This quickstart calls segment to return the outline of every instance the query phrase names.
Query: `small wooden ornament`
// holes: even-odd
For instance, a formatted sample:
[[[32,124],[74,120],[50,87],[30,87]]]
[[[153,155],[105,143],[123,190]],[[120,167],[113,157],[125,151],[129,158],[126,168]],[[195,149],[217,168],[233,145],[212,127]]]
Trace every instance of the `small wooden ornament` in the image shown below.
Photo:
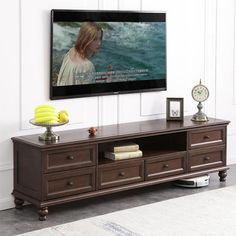
[[[88,130],[90,136],[95,136],[97,131],[97,128],[93,127],[90,127]]]

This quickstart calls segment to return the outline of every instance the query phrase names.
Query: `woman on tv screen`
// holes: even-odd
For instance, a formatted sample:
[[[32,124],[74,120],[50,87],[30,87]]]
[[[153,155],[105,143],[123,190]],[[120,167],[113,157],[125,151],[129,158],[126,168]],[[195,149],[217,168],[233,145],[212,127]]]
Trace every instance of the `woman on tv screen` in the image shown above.
[[[103,33],[102,29],[100,25],[94,22],[84,22],[81,26],[76,42],[74,47],[69,50],[64,57],[59,73],[57,81],[57,85],[60,86],[82,84],[87,84],[94,83],[95,79],[95,69],[93,63],[89,59],[96,53],[97,53],[101,46],[102,39]]]

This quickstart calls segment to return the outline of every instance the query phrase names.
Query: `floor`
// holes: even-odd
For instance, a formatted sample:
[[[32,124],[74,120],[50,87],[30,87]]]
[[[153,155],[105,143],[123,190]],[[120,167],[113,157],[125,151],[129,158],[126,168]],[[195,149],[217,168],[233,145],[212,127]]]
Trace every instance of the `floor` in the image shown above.
[[[99,197],[66,204],[59,206],[55,206],[49,207],[49,214],[46,221],[39,221],[36,208],[31,205],[26,205],[23,210],[10,209],[8,210],[0,211],[0,235],[9,236],[56,225],[74,221],[86,218],[104,214],[119,210],[130,208],[165,200],[196,193],[203,191],[207,191],[232,185],[236,185],[236,165],[230,165],[226,182],[219,182],[218,172],[210,174],[210,182],[209,186],[200,188],[194,188],[194,189],[178,187],[170,183],[161,184],[154,186],[114,194],[107,196]]]

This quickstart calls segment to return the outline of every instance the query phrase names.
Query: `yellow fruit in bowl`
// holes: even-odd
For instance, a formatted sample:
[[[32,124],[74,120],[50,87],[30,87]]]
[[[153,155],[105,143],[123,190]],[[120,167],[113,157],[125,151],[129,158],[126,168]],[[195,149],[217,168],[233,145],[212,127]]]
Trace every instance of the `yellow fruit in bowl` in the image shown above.
[[[64,113],[68,116],[69,116],[68,112],[66,110],[62,110],[58,112],[60,113],[58,114],[63,113]]]
[[[35,111],[43,110],[47,110],[50,111],[51,109],[51,111],[55,110],[55,107],[51,105],[40,105],[36,107],[35,106]]]
[[[60,123],[67,122],[69,119],[68,112],[64,110],[63,110],[59,112],[58,115],[58,119]]]
[[[56,111],[54,106],[45,104],[42,104],[35,107],[34,112],[34,122],[37,124],[56,124],[58,120],[58,115]]]
[[[53,116],[44,116],[46,117],[42,117],[36,118],[34,119],[35,123],[44,123],[57,122],[58,118],[57,120],[57,117]]]

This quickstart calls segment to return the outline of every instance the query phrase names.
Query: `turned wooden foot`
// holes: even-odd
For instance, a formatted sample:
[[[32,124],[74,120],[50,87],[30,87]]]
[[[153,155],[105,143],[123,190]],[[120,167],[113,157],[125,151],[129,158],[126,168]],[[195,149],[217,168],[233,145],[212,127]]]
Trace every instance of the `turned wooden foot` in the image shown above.
[[[39,216],[39,220],[42,221],[46,220],[46,217],[48,213],[48,207],[44,207],[40,208],[38,212]]]
[[[15,205],[15,208],[18,209],[22,209],[23,208],[24,200],[23,200],[19,198],[15,197],[14,201]]]
[[[219,174],[220,179],[218,179],[222,182],[226,181],[227,174],[227,170],[222,170],[224,171],[219,171],[218,176]]]

